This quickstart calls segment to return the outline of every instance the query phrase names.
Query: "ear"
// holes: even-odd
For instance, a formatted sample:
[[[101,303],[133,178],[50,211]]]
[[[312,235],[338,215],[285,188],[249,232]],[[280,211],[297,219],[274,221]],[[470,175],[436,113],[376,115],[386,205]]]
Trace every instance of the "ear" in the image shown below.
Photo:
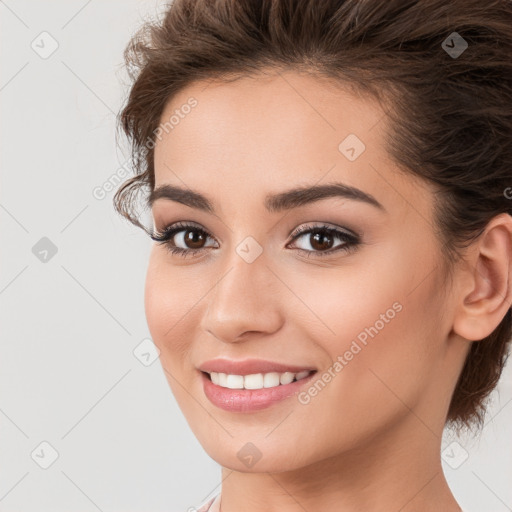
[[[489,222],[484,231],[472,245],[468,252],[466,260],[469,270],[459,273],[458,277],[460,285],[459,303],[456,308],[453,330],[462,337],[473,341],[482,340],[494,331],[512,305],[512,218],[509,214],[503,213],[495,217]]]

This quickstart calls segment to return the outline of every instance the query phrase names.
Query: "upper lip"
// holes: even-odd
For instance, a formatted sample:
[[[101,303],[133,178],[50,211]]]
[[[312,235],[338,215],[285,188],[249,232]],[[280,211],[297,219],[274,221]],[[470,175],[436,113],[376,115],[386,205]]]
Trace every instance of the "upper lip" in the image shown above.
[[[293,365],[258,359],[247,359],[238,361],[234,360],[220,358],[207,361],[198,366],[199,370],[209,373],[214,372],[237,375],[246,375],[262,373],[268,373],[272,372],[283,373],[287,372],[296,373],[307,370],[312,371],[317,370],[310,366],[303,366]]]

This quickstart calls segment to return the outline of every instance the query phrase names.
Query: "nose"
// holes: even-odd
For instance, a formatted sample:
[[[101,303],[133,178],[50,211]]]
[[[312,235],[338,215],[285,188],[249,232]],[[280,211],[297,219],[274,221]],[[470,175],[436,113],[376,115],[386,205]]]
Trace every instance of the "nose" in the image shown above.
[[[205,298],[208,302],[206,312],[201,321],[201,327],[216,338],[227,343],[242,341],[246,339],[250,333],[261,336],[273,333],[279,329],[282,324],[282,301],[287,299],[282,297],[283,289],[279,290],[279,281],[267,266],[264,260],[261,256],[250,264],[236,254],[229,260],[210,294]]]

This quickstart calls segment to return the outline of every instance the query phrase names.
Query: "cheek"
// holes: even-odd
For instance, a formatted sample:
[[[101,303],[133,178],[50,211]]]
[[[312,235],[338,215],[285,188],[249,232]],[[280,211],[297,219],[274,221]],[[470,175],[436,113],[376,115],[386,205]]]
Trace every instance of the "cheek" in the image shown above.
[[[181,367],[192,342],[190,323],[197,311],[194,307],[203,294],[201,287],[196,284],[192,286],[187,271],[179,268],[174,269],[167,261],[167,255],[159,248],[154,248],[151,254],[146,275],[144,301],[146,320],[154,343],[159,348],[161,361],[168,368],[176,369]]]
[[[165,277],[163,273],[153,250],[151,254],[146,275],[144,299],[144,306],[147,323],[154,342],[161,351],[165,332],[171,325],[169,316],[171,311],[173,311],[172,304],[172,296],[166,293]]]
[[[433,251],[420,253],[417,245],[402,246],[396,244],[380,248],[378,259],[373,255],[371,259],[354,258],[351,263],[337,269],[319,269],[295,280],[297,295],[304,298],[310,311],[306,316],[311,319],[305,328],[311,337],[330,357],[333,363],[322,370],[336,377],[331,378],[327,375],[329,391],[325,395],[326,401],[335,400],[346,405],[348,410],[354,411],[363,406],[368,414],[385,416],[405,409],[401,400],[412,406],[429,385],[429,379],[440,357],[442,338],[438,322],[443,313],[440,292],[443,283],[437,282],[437,273],[430,271],[436,267]]]
[[[160,363],[173,395],[187,418],[193,418],[200,412],[196,410],[195,401],[191,400],[189,392],[197,382],[197,374],[191,370],[192,364],[190,356],[194,333],[191,328],[191,324],[199,321],[198,313],[200,305],[198,302],[205,292],[196,285],[192,286],[185,268],[174,268],[168,261],[167,255],[163,251],[154,249],[151,254],[146,276],[144,303],[147,323],[153,341],[160,351]]]

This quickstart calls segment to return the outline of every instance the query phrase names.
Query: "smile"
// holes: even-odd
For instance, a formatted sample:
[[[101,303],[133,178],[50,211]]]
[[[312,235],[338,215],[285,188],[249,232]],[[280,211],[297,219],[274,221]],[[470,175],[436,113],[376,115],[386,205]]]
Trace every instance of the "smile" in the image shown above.
[[[305,370],[297,373],[289,372],[280,373],[276,372],[242,375],[213,372],[211,374],[203,371],[198,372],[200,376],[205,397],[215,406],[226,411],[241,413],[249,413],[258,411],[280,403],[284,403],[286,398],[296,395],[308,384],[317,372],[313,370]]]
[[[308,377],[313,371],[307,370],[296,373],[288,372],[280,373],[276,372],[264,373],[258,373],[246,375],[239,375],[214,372],[209,372],[210,379],[214,384],[224,388],[233,389],[246,389],[257,390],[267,388],[273,388],[291,383]]]

